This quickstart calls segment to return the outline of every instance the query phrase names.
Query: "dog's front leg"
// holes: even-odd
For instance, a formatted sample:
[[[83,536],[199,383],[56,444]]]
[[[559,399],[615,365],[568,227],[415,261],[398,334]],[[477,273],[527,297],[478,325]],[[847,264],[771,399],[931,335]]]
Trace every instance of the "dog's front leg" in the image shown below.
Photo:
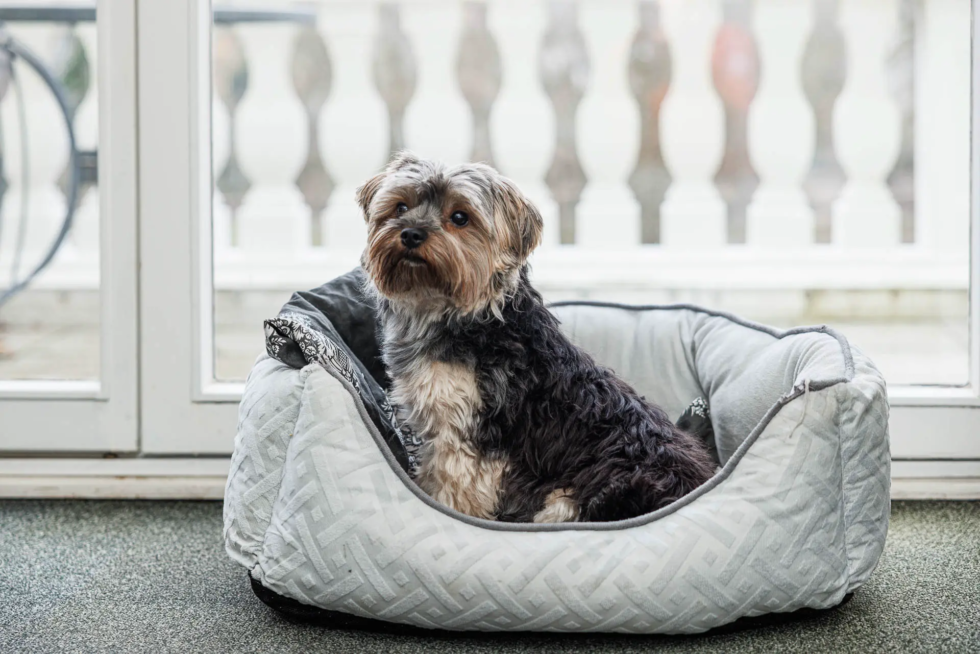
[[[479,451],[473,440],[477,416],[482,404],[474,372],[471,366],[454,362],[419,360],[395,378],[393,388],[398,402],[408,409],[408,420],[423,442],[418,478],[419,485],[436,500],[460,512],[477,517],[492,519],[496,512],[506,460],[498,457],[490,457]]]
[[[577,521],[579,516],[579,510],[578,503],[571,497],[571,493],[564,489],[557,489],[548,494],[545,500],[544,508],[536,513],[533,519],[534,523],[548,523],[571,522]]]

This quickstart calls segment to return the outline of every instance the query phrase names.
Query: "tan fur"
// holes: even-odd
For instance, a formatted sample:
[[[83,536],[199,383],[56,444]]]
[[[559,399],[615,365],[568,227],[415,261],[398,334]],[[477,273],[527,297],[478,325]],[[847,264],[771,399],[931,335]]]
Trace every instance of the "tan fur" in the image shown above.
[[[534,523],[548,523],[571,522],[577,521],[579,516],[579,509],[577,504],[571,497],[568,491],[561,489],[556,489],[549,494],[545,501],[545,507],[534,516]]]
[[[437,501],[468,515],[490,519],[494,516],[506,463],[503,459],[488,459],[478,454],[469,440],[475,418],[482,404],[473,370],[461,365],[422,360],[393,384],[393,396],[408,422],[423,439],[424,446],[418,480],[421,487]]]

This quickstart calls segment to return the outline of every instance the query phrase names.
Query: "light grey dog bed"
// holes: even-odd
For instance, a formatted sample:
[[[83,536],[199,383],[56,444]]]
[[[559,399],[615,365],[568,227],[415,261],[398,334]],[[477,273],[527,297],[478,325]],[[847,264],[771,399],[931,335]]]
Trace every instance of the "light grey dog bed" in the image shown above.
[[[829,328],[807,328],[782,332],[693,306],[632,307],[569,303],[554,308],[568,336],[676,417],[695,396],[708,398],[721,469],[705,486],[658,512],[623,522],[544,525],[498,523],[466,517],[433,502],[410,480],[411,443],[406,453],[384,398],[370,301],[359,294],[361,273],[356,271],[313,292],[296,295],[276,320],[267,322],[269,353],[257,362],[247,382],[225,500],[225,543],[229,555],[248,569],[256,592],[268,603],[336,618],[338,624],[359,624],[364,619],[450,630],[538,630],[567,632],[688,633],[704,631],[751,615],[833,607],[866,582],[883,549],[889,512],[888,406],[883,378],[870,361]]]

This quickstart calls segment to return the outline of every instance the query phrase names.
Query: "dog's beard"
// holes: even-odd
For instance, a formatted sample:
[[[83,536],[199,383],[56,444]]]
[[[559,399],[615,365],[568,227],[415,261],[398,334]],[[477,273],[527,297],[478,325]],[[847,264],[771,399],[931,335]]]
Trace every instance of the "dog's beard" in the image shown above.
[[[365,266],[379,292],[390,299],[418,297],[449,296],[453,286],[442,267],[443,259],[432,255],[433,248],[426,246],[411,250],[404,248],[399,241],[398,233],[392,235],[380,234],[370,240],[365,259]]]
[[[485,244],[462,243],[458,240],[450,241],[434,234],[419,248],[408,250],[400,243],[400,234],[395,230],[380,230],[370,237],[364,260],[365,268],[380,293],[391,300],[444,300],[461,313],[474,313],[499,301],[503,291],[495,281],[493,259]]]

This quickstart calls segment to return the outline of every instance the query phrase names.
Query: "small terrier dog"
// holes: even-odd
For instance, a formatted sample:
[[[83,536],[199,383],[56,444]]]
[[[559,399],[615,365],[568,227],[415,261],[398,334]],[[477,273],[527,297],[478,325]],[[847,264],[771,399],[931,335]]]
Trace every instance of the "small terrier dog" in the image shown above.
[[[368,243],[361,261],[378,300],[382,357],[391,379],[391,397],[400,418],[422,441],[417,482],[432,498],[463,513],[481,518],[517,522],[614,521],[641,515],[662,508],[698,487],[712,476],[716,465],[704,442],[674,426],[665,413],[567,339],[528,278],[527,259],[541,238],[542,216],[512,182],[487,165],[473,164],[450,168],[400,152],[384,170],[356,191],[368,228]]]

